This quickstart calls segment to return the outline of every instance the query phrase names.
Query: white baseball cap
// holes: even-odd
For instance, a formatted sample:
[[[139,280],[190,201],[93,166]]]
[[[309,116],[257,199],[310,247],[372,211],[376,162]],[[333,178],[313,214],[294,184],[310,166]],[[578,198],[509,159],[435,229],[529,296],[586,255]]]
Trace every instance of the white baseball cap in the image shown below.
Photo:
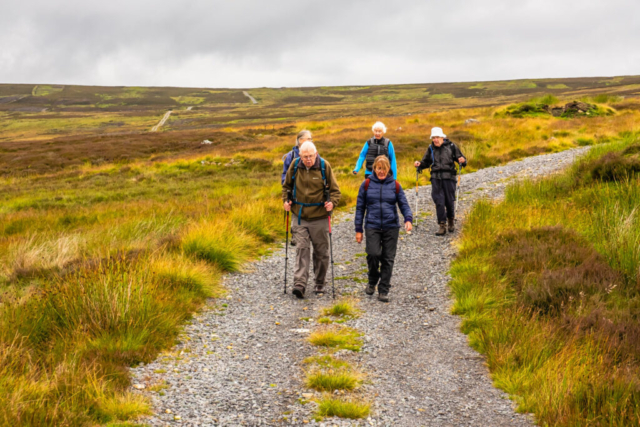
[[[435,137],[439,137],[446,138],[446,135],[443,133],[442,128],[438,127],[433,127],[431,131],[431,139]]]

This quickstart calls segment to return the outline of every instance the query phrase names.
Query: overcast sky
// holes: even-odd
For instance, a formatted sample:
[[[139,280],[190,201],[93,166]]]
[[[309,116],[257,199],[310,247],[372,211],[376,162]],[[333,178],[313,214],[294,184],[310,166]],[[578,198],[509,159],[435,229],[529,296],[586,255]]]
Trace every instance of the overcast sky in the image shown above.
[[[0,83],[37,83],[209,87],[262,87],[418,83],[556,77],[603,76],[640,74],[640,0],[401,0],[391,1],[361,0],[190,0],[186,1],[116,0],[0,0]]]

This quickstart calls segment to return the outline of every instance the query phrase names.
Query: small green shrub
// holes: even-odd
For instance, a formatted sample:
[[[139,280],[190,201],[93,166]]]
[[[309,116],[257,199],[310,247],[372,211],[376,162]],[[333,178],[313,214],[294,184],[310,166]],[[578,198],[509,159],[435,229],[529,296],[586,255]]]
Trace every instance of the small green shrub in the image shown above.
[[[588,178],[607,182],[620,181],[630,178],[640,173],[640,159],[638,154],[630,154],[637,150],[639,146],[629,146],[626,152],[610,152],[595,160],[588,163],[581,164],[578,178],[583,181]]]

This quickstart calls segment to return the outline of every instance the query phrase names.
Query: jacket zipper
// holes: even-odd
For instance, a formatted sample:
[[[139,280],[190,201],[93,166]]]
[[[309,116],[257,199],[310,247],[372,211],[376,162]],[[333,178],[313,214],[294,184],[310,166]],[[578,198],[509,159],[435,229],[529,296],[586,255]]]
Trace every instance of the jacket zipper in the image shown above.
[[[382,192],[383,184],[381,181],[380,192],[380,230],[382,230],[383,220],[383,215],[382,196]]]

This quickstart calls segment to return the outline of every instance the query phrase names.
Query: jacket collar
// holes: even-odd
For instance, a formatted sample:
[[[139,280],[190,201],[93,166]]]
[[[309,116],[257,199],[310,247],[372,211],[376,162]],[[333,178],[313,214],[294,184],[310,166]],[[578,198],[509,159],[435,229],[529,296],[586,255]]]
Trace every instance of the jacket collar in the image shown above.
[[[433,149],[437,149],[442,148],[451,144],[451,141],[447,138],[445,138],[442,145],[440,147],[434,146],[436,145],[432,143],[434,142],[431,142],[431,147],[432,145]]]
[[[383,183],[389,181],[389,177],[393,177],[392,176],[390,172],[384,180],[380,180],[375,173],[376,172],[374,172],[370,174],[370,179],[375,182],[379,183]]]
[[[315,163],[308,169],[319,169],[321,168],[320,161],[320,156],[319,153],[316,157]],[[306,166],[303,161],[301,157],[300,159],[300,163],[298,167],[301,167],[306,168]]]

